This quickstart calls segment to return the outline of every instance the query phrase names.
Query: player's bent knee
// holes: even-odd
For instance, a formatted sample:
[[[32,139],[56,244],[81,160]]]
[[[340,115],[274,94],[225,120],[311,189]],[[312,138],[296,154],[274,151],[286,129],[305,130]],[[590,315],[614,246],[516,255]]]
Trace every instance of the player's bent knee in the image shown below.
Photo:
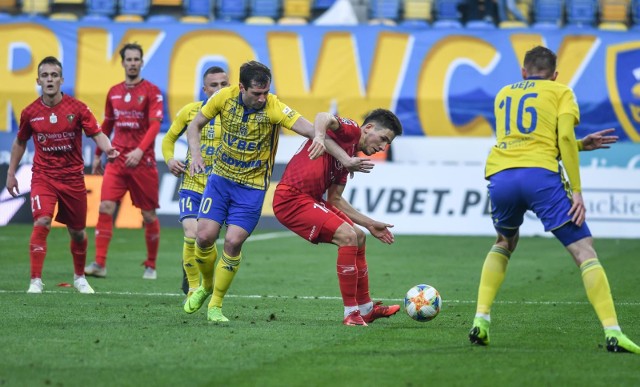
[[[355,230],[352,226],[347,223],[343,223],[335,232],[333,238],[333,243],[339,246],[358,246],[358,236]]]
[[[72,229],[69,228],[68,231],[70,236],[73,241],[77,242],[81,242],[85,239],[86,235],[85,233],[85,229],[78,230]]]
[[[52,218],[47,216],[44,216],[39,218],[34,221],[34,226],[51,228],[50,227],[51,225]]]
[[[113,215],[115,211],[116,205],[116,203],[112,201],[102,201],[100,204],[99,208],[99,212],[104,214]]]

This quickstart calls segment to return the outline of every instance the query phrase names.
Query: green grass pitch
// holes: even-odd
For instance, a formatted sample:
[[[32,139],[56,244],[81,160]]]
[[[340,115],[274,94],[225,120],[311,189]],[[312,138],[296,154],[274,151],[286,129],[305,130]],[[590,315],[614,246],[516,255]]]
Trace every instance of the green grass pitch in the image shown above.
[[[107,279],[89,279],[97,294],[83,295],[59,283],[73,283],[69,239],[65,229],[55,229],[50,233],[43,277],[45,294],[28,296],[29,270],[28,245],[31,227],[23,224],[0,228],[0,303],[2,307],[0,345],[0,386],[427,386],[640,386],[640,355],[607,353],[602,330],[585,294],[577,267],[556,239],[544,238],[522,238],[517,252],[512,256],[507,277],[492,311],[491,347],[470,346],[467,336],[475,309],[475,299],[482,262],[494,238],[488,237],[396,236],[396,243],[388,247],[369,236],[367,250],[372,298],[400,304],[405,292],[414,284],[427,283],[439,289],[444,305],[437,319],[423,324],[411,320],[402,310],[391,318],[378,320],[366,328],[342,326],[342,308],[335,270],[336,247],[329,245],[314,246],[287,232],[258,231],[245,245],[243,262],[224,304],[224,313],[231,321],[226,324],[207,323],[205,309],[189,316],[182,311],[181,274],[182,231],[177,228],[162,228],[157,281],[142,280],[145,249],[142,230],[115,230],[109,256]],[[640,301],[638,283],[640,240],[596,240],[596,247],[609,278],[621,326],[630,338],[640,342]],[[93,230],[89,229],[89,261],[93,260],[94,245]]]

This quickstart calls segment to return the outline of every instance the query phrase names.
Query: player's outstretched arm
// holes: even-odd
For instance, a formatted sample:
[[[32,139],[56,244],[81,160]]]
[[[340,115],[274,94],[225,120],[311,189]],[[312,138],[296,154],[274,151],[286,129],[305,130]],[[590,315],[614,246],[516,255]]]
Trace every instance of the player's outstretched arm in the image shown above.
[[[613,127],[596,132],[592,133],[586,136],[582,139],[578,141],[578,149],[582,151],[590,151],[600,149],[606,149],[610,148],[609,144],[613,144],[618,141],[619,137],[614,135],[609,135],[616,131]]]
[[[103,133],[100,133],[92,137],[92,138],[100,150],[106,154],[108,161],[112,161],[120,155],[119,151],[112,147],[110,139]]]
[[[18,196],[20,193],[17,180],[15,176],[19,163],[23,156],[26,150],[26,141],[22,141],[17,138],[13,141],[10,157],[9,167],[7,172],[6,187],[10,194],[14,197]]]
[[[337,208],[350,218],[354,223],[366,228],[374,237],[387,244],[392,244],[394,241],[394,237],[389,228],[393,228],[393,225],[374,220],[356,210],[342,195],[346,186],[335,184],[329,187],[327,195],[327,201],[332,205]]]

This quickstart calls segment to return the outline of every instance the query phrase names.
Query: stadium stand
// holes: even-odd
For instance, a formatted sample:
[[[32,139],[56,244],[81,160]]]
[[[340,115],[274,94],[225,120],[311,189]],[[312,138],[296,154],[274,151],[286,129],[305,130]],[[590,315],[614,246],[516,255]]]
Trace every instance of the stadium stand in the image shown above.
[[[82,20],[87,21],[109,21],[112,17],[116,15],[117,11],[117,0],[86,0],[86,13]]]
[[[140,15],[122,14],[123,15],[119,15],[121,14],[117,15],[112,19],[116,22],[131,23],[140,23],[144,22],[144,18]]]
[[[9,15],[12,14],[17,14],[19,11],[17,0],[0,0],[0,13]]]
[[[532,25],[533,29],[559,29],[563,24],[563,0],[535,0],[534,5],[534,21]]]
[[[506,18],[500,17],[500,21],[498,23],[498,27],[502,29],[524,28],[528,28],[531,20],[530,15],[531,15],[532,3],[533,0],[520,0],[516,2],[516,6],[524,20],[519,20],[506,6],[505,8]]]
[[[430,22],[432,21],[432,0],[404,0],[403,5],[403,20],[401,24],[406,26],[423,27],[428,27]]]
[[[217,20],[231,22],[243,22],[247,16],[247,0],[217,0],[216,8],[216,12]]]
[[[119,16],[131,15],[132,16],[141,16],[139,17],[144,18],[149,14],[150,6],[151,5],[149,0],[118,0],[119,8]]]
[[[48,0],[21,0],[20,5],[20,10],[24,17],[30,15],[32,16],[37,15],[47,15],[51,12],[50,1]]]
[[[566,4],[567,26],[580,27],[585,27],[590,28],[596,26],[597,11],[598,7],[597,0],[567,0]]]
[[[434,9],[436,18],[432,25],[435,28],[463,28],[461,17],[458,7],[458,0],[435,0],[434,5]]]
[[[49,14],[49,19],[55,21],[69,22],[73,22],[78,21],[78,17],[75,13],[67,12],[53,12]]]
[[[310,19],[311,15],[312,0],[283,0],[283,6],[282,17],[287,18],[301,18],[307,21]]]
[[[312,5],[311,12],[311,18],[314,19],[318,17],[335,4],[336,0],[315,0]]]
[[[189,0],[182,2],[183,10],[183,18],[181,18],[181,21],[191,22],[197,20],[208,20],[213,18],[214,4],[214,0]]]
[[[401,19],[400,9],[401,5],[400,0],[370,0],[369,5],[369,24],[375,24],[396,25]]]
[[[72,21],[77,20],[84,15],[86,6],[84,0],[51,0],[50,3],[51,6],[49,18],[51,20],[68,21]]]
[[[281,12],[281,0],[250,0],[248,17],[245,19],[245,23],[250,24],[275,24],[275,21],[280,18]]]
[[[640,0],[632,0],[632,2],[630,5],[631,11],[631,15],[632,27],[635,29],[640,29]]]
[[[619,31],[626,31],[629,25],[630,5],[630,0],[600,0],[600,22],[598,25],[598,29],[602,30]]]

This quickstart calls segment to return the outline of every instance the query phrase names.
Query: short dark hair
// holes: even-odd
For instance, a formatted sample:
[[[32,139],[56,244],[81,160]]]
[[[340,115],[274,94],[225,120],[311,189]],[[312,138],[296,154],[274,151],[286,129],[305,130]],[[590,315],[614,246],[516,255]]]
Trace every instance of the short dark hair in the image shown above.
[[[240,70],[240,82],[246,90],[251,87],[253,82],[257,87],[264,87],[271,82],[271,72],[269,68],[263,64],[259,62],[255,61],[250,61],[241,65]]]
[[[390,129],[396,136],[402,135],[403,131],[402,125],[400,121],[396,115],[391,111],[386,109],[378,108],[368,113],[365,118],[362,127],[370,122],[375,122],[379,126]]]
[[[143,50],[141,46],[139,44],[135,43],[127,43],[120,49],[119,53],[123,61],[125,58],[125,51],[128,50],[138,50],[140,53],[141,59],[144,55]]]
[[[39,76],[40,67],[45,64],[55,65],[60,67],[60,74],[62,77],[62,65],[61,63],[56,57],[52,56],[48,56],[43,59],[39,63],[37,68],[38,74]]]
[[[547,48],[542,46],[537,46],[527,52],[524,59],[523,66],[528,74],[536,74],[548,79],[555,73],[556,69],[557,56],[554,52]]]
[[[205,71],[203,75],[203,82],[207,75],[212,74],[222,73],[226,73],[226,72],[222,67],[218,66],[212,66],[205,70]]]

